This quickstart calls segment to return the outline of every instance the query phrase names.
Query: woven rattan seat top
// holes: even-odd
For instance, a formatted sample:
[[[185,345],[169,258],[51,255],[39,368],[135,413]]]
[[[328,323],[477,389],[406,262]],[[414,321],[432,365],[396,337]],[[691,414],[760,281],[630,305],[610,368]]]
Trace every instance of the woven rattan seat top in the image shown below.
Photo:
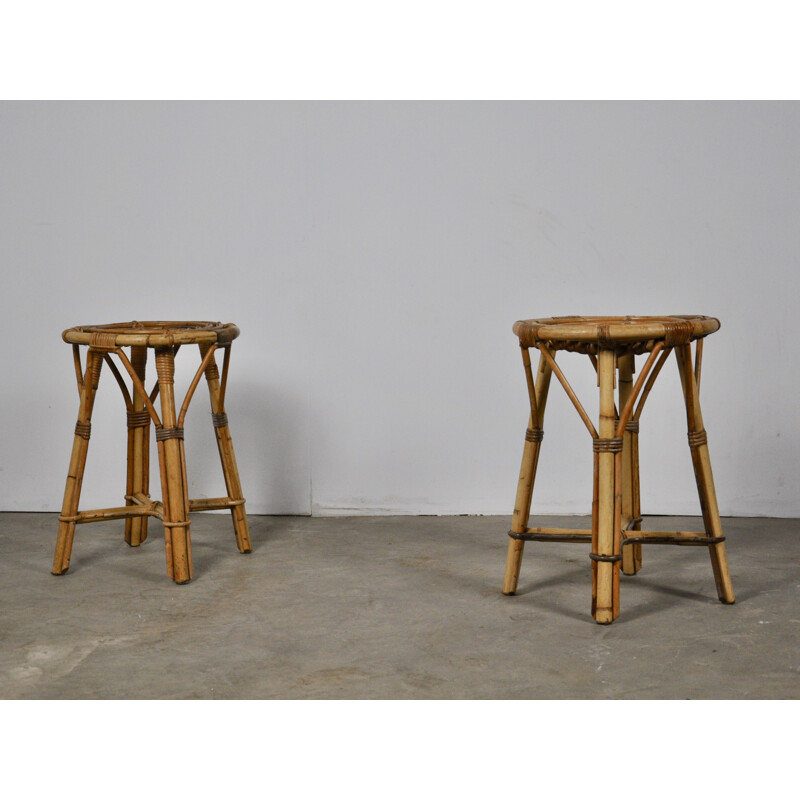
[[[237,326],[231,323],[199,321],[148,321],[144,322],[132,321],[133,322],[73,327],[64,331],[62,337],[67,343],[91,345],[100,342],[105,346],[144,346],[153,347],[183,344],[212,344],[225,345],[237,338],[240,332]]]
[[[656,342],[663,341],[666,346],[670,347],[688,343],[717,331],[721,325],[717,318],[695,315],[675,315],[671,316],[628,316],[624,317],[570,316],[517,321],[512,328],[523,347],[536,347],[540,342],[553,349],[577,350],[584,352],[595,352],[599,348],[624,347],[639,352],[650,350]]]

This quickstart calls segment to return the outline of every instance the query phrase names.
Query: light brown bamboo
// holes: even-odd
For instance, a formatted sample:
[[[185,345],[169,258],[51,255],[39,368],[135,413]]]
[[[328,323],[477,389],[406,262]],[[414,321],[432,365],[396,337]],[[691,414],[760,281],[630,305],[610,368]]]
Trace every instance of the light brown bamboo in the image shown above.
[[[592,524],[591,537],[591,552],[595,553],[598,552],[599,508],[598,497],[599,499],[599,462],[597,453],[593,453],[593,491],[591,523]],[[591,560],[592,580],[592,590],[591,613],[594,617],[597,607],[598,577],[598,562]]]
[[[232,500],[227,497],[221,497],[219,498],[208,498],[190,499],[189,502],[190,511],[204,511],[230,509],[245,502],[242,500]]]
[[[136,502],[133,498],[134,494],[147,496],[149,491],[149,447],[150,425],[128,428],[127,469],[127,487],[128,505],[132,505]],[[147,539],[147,517],[137,517],[126,520],[125,540],[129,546],[138,546]],[[131,348],[131,365],[143,386],[145,382],[147,347],[135,346]],[[141,393],[133,387],[131,403],[131,412],[140,413],[145,410],[145,403]]]
[[[722,530],[707,443],[690,446],[701,508],[707,535],[713,537],[722,537]],[[687,423],[690,434],[703,431],[704,427],[695,377],[692,367],[691,348],[688,344],[676,348],[676,353],[687,412]],[[730,577],[724,542],[708,545],[718,596],[722,602],[733,603],[735,598]]]
[[[601,451],[598,455],[597,538],[597,555],[608,556],[615,555],[615,453]],[[614,391],[616,364],[615,352],[610,349],[600,349],[598,354],[599,394],[599,438],[610,439],[614,437],[616,422],[614,406]],[[617,563],[602,561],[597,563],[597,591],[594,618],[599,624],[608,624],[615,618],[614,597],[618,592],[619,571]]]
[[[694,372],[695,376],[695,382],[698,394],[699,394],[701,375],[703,348],[704,339],[701,338],[696,341],[695,348],[695,368]]]
[[[84,386],[83,370],[82,370],[79,345],[73,343],[72,348],[74,365],[76,376],[79,399],[80,400]]]
[[[620,529],[624,528],[638,515],[634,515],[634,487],[638,480],[638,475],[635,470],[638,459],[634,457],[634,433],[625,430],[622,434],[623,442],[623,450],[621,456],[621,480],[617,490],[621,495],[621,506]],[[635,359],[631,352],[618,357],[619,378],[618,391],[620,408],[624,409],[633,392],[633,376],[635,369]],[[636,574],[642,565],[641,544],[634,544],[622,550],[623,557],[622,570],[627,575]]]
[[[165,515],[164,524],[168,574],[178,584],[187,583],[193,577],[189,515],[186,491],[182,439],[169,438],[158,442],[159,457],[162,480],[162,491]],[[174,353],[172,347],[157,347],[155,353],[156,366],[160,389],[161,425],[167,430],[176,427],[177,421],[174,393]]]
[[[150,506],[138,505],[127,505],[121,507],[102,509],[97,509],[89,511],[81,512],[77,515],[76,524],[81,524],[99,521],[106,521],[119,519],[134,520],[142,520],[152,515],[152,509]]]
[[[73,445],[66,483],[52,571],[55,576],[66,573],[69,568],[72,547],[81,491],[89,440],[75,432]],[[90,425],[94,400],[98,386],[103,361],[102,354],[90,349],[86,361],[86,371],[83,379],[78,417],[78,424]]]
[[[135,546],[146,538],[146,517],[153,516],[164,521],[168,574],[178,583],[188,582],[193,575],[188,510],[228,509],[233,513],[239,548],[249,553],[250,543],[237,468],[227,425],[216,431],[229,497],[189,500],[186,458],[182,435],[183,421],[195,390],[204,373],[216,373],[216,385],[212,380],[212,410],[218,414],[215,425],[225,420],[224,407],[231,343],[240,334],[236,325],[204,322],[133,322],[68,329],[61,336],[71,344],[80,400],[80,410],[62,511],[54,561],[54,572],[59,575],[68,569],[75,525],[109,519],[126,519],[126,541]],[[88,443],[91,413],[101,368],[105,359],[123,394],[128,413],[141,415],[129,420],[125,506],[79,512],[78,505]],[[185,343],[201,344],[205,356],[186,394],[180,413],[176,414],[174,386],[174,356]],[[145,410],[156,426],[163,501],[151,501],[149,494],[149,425],[136,426]],[[157,380],[149,396],[144,385],[147,348],[156,348]],[[226,348],[221,386],[212,355],[218,346]],[[129,392],[111,354],[116,354],[132,381],[133,391]],[[89,345],[85,379],[81,373],[80,344]],[[155,409],[154,401],[161,394],[161,418]],[[126,356],[122,346],[131,346],[131,358]]]
[[[648,378],[637,404],[636,409],[631,418],[638,421],[642,413],[645,402],[661,370],[669,355],[672,351],[672,347],[665,347],[661,352],[657,363]]]
[[[242,490],[229,427],[227,423],[214,427],[228,498],[238,503],[230,507],[237,546],[241,553],[250,553],[252,549]],[[224,400],[230,354],[230,345],[225,350],[222,384],[220,382],[219,373],[213,352],[208,359],[205,374],[209,392],[212,414],[225,415]],[[209,345],[199,344],[200,354],[205,359],[208,355]]]
[[[530,441],[526,438],[523,453],[511,527],[513,532],[522,532],[528,524],[533,490],[541,445],[541,441]],[[542,428],[552,370],[543,353],[540,354],[535,385],[532,379],[530,358],[527,348],[522,348],[523,365],[526,373],[526,382],[535,389],[530,396],[531,410],[528,423],[528,428]],[[503,593],[508,595],[516,593],[524,548],[524,541],[509,538],[503,586]]]
[[[564,389],[593,438],[597,437],[597,433],[592,422],[563,373],[556,363],[552,354],[544,344],[538,344],[539,348]]]

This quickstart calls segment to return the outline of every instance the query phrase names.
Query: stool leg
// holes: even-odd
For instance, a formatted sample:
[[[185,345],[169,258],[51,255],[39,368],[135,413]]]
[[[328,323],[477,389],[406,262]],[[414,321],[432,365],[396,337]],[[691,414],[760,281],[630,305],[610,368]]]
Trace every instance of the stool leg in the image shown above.
[[[595,504],[597,509],[593,516],[592,544],[594,553],[603,556],[618,556],[618,536],[615,532],[616,506],[616,496],[617,459],[622,456],[613,452],[598,452],[596,456]],[[594,561],[593,562],[593,591],[592,614],[599,624],[610,624],[619,615],[619,561]],[[613,439],[615,432],[616,416],[614,398],[614,388],[616,368],[615,351],[601,349],[598,354],[599,405],[599,421],[598,434],[601,439]]]
[[[517,533],[523,532],[528,524],[533,488],[541,444],[541,438],[532,434],[526,437],[514,509],[511,530]],[[529,420],[529,431],[542,428],[546,403],[552,371],[542,354],[540,357],[535,386],[533,384],[530,360],[527,348],[522,348],[523,360],[531,398],[532,411]],[[502,592],[507,595],[516,593],[525,541],[509,538],[506,565]]]
[[[69,567],[73,540],[89,441],[92,410],[103,362],[102,354],[89,348],[81,395],[78,417],[59,524],[52,574],[59,575],[66,573]]]
[[[227,367],[231,345],[226,348],[222,386],[214,355],[212,355],[205,372],[209,392],[216,437],[228,499],[239,502],[231,508],[231,512],[237,546],[241,553],[250,553],[252,549],[242,490],[231,437],[224,405],[225,386],[227,382]],[[204,357],[208,349],[208,345],[200,345],[201,356]]]
[[[686,406],[690,446],[706,534],[710,537],[722,537],[722,530],[702,416],[697,385],[692,365],[691,347],[687,344],[675,348]],[[719,600],[725,603],[733,603],[735,599],[730,576],[724,542],[720,542],[708,546]]]
[[[149,494],[149,465],[150,419],[143,419],[143,412],[146,413],[144,400],[138,391],[133,391],[132,396],[132,411],[136,415],[133,424],[129,417],[128,428],[127,471],[127,493],[128,498],[135,494]],[[131,546],[138,546],[147,539],[147,517],[128,517],[125,522],[125,541]],[[131,364],[143,385],[145,380],[145,372],[147,356],[147,346],[132,346],[131,351]],[[135,505],[131,499],[126,499],[126,505]]]
[[[166,557],[168,575],[178,584],[188,583],[193,578],[190,531],[188,494],[183,437],[183,430],[177,427],[174,393],[174,352],[172,347],[159,347],[154,351],[159,384],[162,428],[156,431],[163,498]]]
[[[633,519],[638,518],[639,514],[637,509],[639,497],[638,444],[638,435],[626,429],[623,435],[622,470],[622,486],[617,488],[621,491],[621,524],[626,527]],[[633,354],[620,355],[618,360],[619,382],[618,392],[620,413],[624,407],[633,389],[633,375],[635,367]],[[640,543],[623,548],[622,572],[627,575],[637,574],[642,564],[642,548]],[[640,524],[636,523],[632,530],[640,530]]]

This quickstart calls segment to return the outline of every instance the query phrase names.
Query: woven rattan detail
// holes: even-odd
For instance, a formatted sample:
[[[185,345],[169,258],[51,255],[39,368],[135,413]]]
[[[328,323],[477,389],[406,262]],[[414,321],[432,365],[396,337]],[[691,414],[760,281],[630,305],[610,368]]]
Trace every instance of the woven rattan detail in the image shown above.
[[[91,334],[89,345],[91,349],[107,352],[112,352],[116,350],[116,337],[114,333],[96,332]]]
[[[87,422],[77,422],[75,428],[75,435],[79,436],[85,439],[90,439],[91,431],[91,423]]]
[[[593,453],[613,453],[622,452],[623,448],[623,438],[608,438],[610,439],[595,438],[593,441]]]
[[[172,427],[170,428],[160,428],[156,429],[156,441],[162,441],[170,439],[184,439],[184,428]]]
[[[693,331],[693,327],[691,323],[687,321],[664,322],[665,333],[664,340],[666,347],[673,347],[688,344],[692,339]]]
[[[223,412],[218,414],[212,412],[212,420],[214,428],[220,428],[228,426],[228,421],[227,414]]]
[[[625,431],[638,434],[639,432],[639,419],[634,420],[632,419],[627,422],[625,426]]]
[[[698,447],[707,444],[707,432],[703,429],[699,431],[688,431],[688,439],[690,447]]]
[[[127,427],[130,429],[149,426],[151,419],[150,414],[146,411],[141,411],[137,412],[127,412]]]
[[[525,440],[529,442],[541,442],[543,439],[544,432],[542,428],[528,428],[526,432]]]
[[[523,347],[536,347],[541,343],[546,345],[551,351],[562,350],[592,354],[611,349],[620,354],[640,354],[651,351],[657,342],[662,341],[667,347],[679,346],[712,333],[719,329],[719,321],[712,317],[694,316],[634,317],[594,317],[576,316],[516,321],[514,331]]]

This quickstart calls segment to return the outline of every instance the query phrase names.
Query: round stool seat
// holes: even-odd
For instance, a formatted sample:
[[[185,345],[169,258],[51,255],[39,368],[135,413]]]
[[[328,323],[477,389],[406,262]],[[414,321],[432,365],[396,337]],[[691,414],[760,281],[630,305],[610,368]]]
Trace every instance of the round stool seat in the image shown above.
[[[606,348],[616,346],[637,353],[650,351],[657,342],[663,341],[668,348],[694,341],[718,330],[721,324],[717,318],[696,315],[676,316],[629,316],[621,317],[569,316],[517,321],[513,326],[514,333],[518,336],[523,347],[536,347],[540,342],[553,349],[561,349],[596,354],[598,346]]]
[[[101,343],[104,347],[135,346],[158,347],[180,344],[216,344],[222,346],[228,344],[238,337],[240,332],[236,325],[229,323],[198,321],[149,321],[143,322],[133,321],[131,322],[100,325],[78,326],[65,330],[62,334],[63,340],[67,343],[89,345]]]

